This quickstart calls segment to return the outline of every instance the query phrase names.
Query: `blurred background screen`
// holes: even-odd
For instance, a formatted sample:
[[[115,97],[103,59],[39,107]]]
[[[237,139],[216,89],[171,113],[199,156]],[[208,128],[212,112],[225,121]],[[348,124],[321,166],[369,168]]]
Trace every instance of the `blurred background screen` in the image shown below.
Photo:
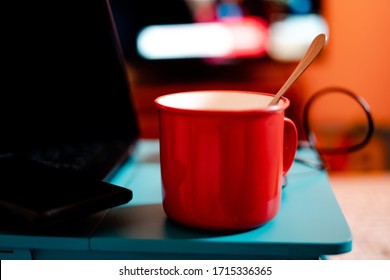
[[[312,40],[319,33],[327,33],[327,23],[321,15],[321,0],[182,0],[148,1],[110,0],[125,54],[128,59],[158,60],[183,59],[205,59],[205,62],[211,63],[244,58],[256,58],[267,56],[279,61],[295,61],[301,58]]]
[[[139,116],[142,137],[157,137],[157,117],[153,107],[153,101],[157,96],[174,92],[210,89],[243,90],[275,93],[283,84],[304,54],[315,36],[321,33],[328,34],[328,25],[322,14],[322,0],[175,0],[153,1],[109,0],[129,72],[133,95]],[[292,87],[286,96],[293,102],[287,113],[300,126],[299,113],[303,104],[299,96]]]

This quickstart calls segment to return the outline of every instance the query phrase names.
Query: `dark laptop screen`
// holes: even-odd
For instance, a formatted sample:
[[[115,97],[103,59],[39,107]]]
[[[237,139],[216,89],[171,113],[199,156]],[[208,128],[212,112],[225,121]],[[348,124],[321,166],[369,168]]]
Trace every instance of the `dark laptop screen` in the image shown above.
[[[131,100],[130,90],[121,49],[109,7],[109,2],[105,0],[86,0],[34,1],[24,0],[2,2],[2,13],[7,20],[1,27],[2,45],[1,52],[1,95],[0,127],[1,131],[0,152],[2,156],[9,154],[31,154],[40,149],[83,143],[126,143],[116,151],[106,155],[108,162],[116,157],[137,138],[137,123]]]

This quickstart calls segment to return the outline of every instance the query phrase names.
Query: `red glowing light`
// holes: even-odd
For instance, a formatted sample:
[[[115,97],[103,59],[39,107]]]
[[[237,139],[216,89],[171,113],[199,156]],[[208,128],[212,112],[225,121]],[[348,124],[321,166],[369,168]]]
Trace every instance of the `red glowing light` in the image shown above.
[[[229,29],[232,35],[233,41],[234,43],[230,53],[224,57],[226,58],[253,57],[259,57],[264,55],[267,53],[268,39],[269,36],[268,31],[268,27],[267,23],[260,18],[250,17],[243,17],[243,18],[228,20],[222,22],[222,24],[226,25]]]

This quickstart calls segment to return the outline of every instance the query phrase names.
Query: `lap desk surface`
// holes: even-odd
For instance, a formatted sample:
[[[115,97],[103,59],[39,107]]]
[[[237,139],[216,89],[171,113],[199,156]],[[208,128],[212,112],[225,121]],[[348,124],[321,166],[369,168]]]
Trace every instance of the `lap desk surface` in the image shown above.
[[[134,156],[127,161],[112,177],[107,179],[113,184],[130,188],[133,192],[133,200],[124,205],[102,211],[81,219],[43,230],[12,230],[0,224],[0,259],[20,258],[51,259],[263,259],[279,259],[290,258],[317,259],[321,256],[346,253],[352,249],[352,239],[350,229],[332,191],[326,172],[295,163],[287,176],[288,184],[283,190],[281,208],[274,219],[261,227],[247,231],[235,233],[217,233],[183,227],[172,222],[166,216],[161,205],[162,197],[158,142],[151,140],[142,140],[137,144]],[[312,157],[314,153],[305,150],[297,152],[299,156]]]

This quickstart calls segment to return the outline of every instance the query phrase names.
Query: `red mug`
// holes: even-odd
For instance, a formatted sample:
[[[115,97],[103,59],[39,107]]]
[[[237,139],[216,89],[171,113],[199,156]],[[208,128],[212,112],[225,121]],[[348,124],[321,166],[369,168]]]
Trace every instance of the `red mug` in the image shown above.
[[[244,230],[254,228],[264,224],[275,217],[280,207],[282,187],[282,176],[286,174],[293,163],[297,146],[297,130],[293,122],[284,116],[285,109],[290,105],[289,99],[282,97],[277,105],[267,107],[273,96],[265,93],[242,91],[213,90],[176,93],[160,96],[154,101],[159,113],[160,158],[163,193],[163,205],[166,215],[176,222],[193,227],[217,230]]]

